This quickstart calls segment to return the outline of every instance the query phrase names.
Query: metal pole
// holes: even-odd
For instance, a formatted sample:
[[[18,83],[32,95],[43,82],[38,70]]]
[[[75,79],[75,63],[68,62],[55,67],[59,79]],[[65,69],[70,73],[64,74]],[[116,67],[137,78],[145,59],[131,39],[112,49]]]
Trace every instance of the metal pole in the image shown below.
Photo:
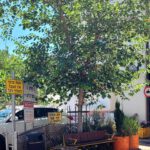
[[[88,125],[87,118],[87,103],[86,105],[86,130]]]
[[[8,132],[6,130],[6,126],[5,128],[5,142],[6,150],[9,150],[8,145]]]
[[[16,130],[15,117],[15,94],[12,94],[11,99],[12,97],[12,124],[13,134],[12,138],[13,150],[17,150],[17,138],[16,140],[17,136]],[[16,78],[15,77],[15,75],[13,71],[12,73],[12,79]]]
[[[76,103],[75,106],[75,126],[77,122],[76,121],[76,116],[77,118],[76,113]]]
[[[71,110],[69,105],[69,110],[70,114],[69,112],[70,116],[70,130],[72,133],[71,126],[71,121],[72,117],[71,119],[72,115],[71,117]]]

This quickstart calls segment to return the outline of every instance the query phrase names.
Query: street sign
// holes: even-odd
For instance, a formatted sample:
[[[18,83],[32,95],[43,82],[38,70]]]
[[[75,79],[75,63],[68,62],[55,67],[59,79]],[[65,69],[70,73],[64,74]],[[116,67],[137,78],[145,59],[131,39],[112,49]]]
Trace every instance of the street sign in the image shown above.
[[[24,101],[23,104],[24,104],[24,108],[33,108],[34,107],[34,103],[32,102]]]
[[[34,106],[35,98],[37,94],[37,90],[36,87],[32,86],[34,85],[29,83],[24,83],[24,93],[23,97],[24,101],[24,119],[26,123],[33,123],[34,119]]]
[[[146,86],[144,89],[144,93],[145,97],[149,98],[150,96],[150,86]]]
[[[6,93],[11,94],[22,95],[23,93],[23,82],[20,80],[6,80]]]
[[[25,107],[24,110],[24,121],[27,123],[33,123],[34,119],[34,109],[33,108],[29,108]]]
[[[33,84],[29,83],[24,83],[24,93],[27,94],[35,95],[36,97],[37,93],[37,89]]]
[[[62,116],[61,112],[57,112],[53,113],[51,112],[49,113],[48,114],[48,119],[49,123],[57,122],[61,121],[62,117]]]
[[[24,101],[36,102],[35,101],[35,96],[30,94],[24,94],[23,97]]]
[[[33,87],[33,84],[25,83],[24,86],[24,97],[23,95],[24,101],[36,102],[35,101],[35,100],[37,93],[37,89],[34,85]]]
[[[27,123],[32,123],[34,119],[34,103],[32,102],[24,101],[23,105],[24,103],[24,121]]]
[[[145,22],[150,22],[150,18],[146,19],[145,18]]]

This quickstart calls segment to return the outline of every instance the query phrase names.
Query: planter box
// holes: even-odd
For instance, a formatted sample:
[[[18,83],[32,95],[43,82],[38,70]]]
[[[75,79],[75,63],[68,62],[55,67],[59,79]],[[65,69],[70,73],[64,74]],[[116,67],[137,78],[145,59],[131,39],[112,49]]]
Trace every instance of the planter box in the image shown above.
[[[150,127],[145,127],[147,128],[140,128],[139,133],[138,131],[139,137],[140,138],[150,138]]]

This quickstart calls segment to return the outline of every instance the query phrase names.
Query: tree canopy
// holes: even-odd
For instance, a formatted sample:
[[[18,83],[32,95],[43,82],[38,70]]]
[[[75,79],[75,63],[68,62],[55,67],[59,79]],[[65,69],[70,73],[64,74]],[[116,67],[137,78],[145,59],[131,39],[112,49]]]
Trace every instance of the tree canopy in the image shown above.
[[[72,96],[73,94],[77,94],[80,88],[87,92],[87,97],[91,95],[101,94],[103,97],[108,96],[111,91],[119,94],[123,94],[124,86],[130,84],[131,80],[134,76],[134,74],[129,67],[135,63],[138,67],[144,62],[142,48],[144,50],[143,43],[149,38],[145,36],[145,32],[147,32],[148,23],[143,21],[147,18],[145,11],[148,1],[133,0],[129,0],[118,2],[119,1],[114,2],[99,0],[88,0],[88,2],[84,0],[80,1],[76,0],[40,1],[19,1],[13,0],[8,3],[4,1],[1,4],[1,24],[5,24],[3,30],[5,35],[11,39],[11,34],[5,31],[11,31],[18,20],[23,27],[23,29],[27,29],[38,32],[38,34],[31,34],[28,36],[21,37],[22,43],[26,43],[27,47],[23,46],[18,42],[16,41],[19,50],[25,55],[27,64],[28,79],[36,82],[41,86],[46,85],[47,94],[52,92],[60,95],[61,97],[60,102],[64,98]]]
[[[149,38],[149,22],[143,21],[148,18],[149,6],[150,5],[148,0],[127,0],[121,1],[99,0],[48,0],[11,0],[7,4],[5,0],[1,4],[1,24],[6,24],[3,27],[3,34],[9,38],[13,27],[18,20],[24,29],[28,29],[35,32],[27,36],[21,37],[19,43],[17,40],[18,52],[24,54],[27,63],[26,70],[28,75],[27,79],[34,82],[39,86],[45,88],[46,94],[52,93],[60,95],[59,103],[63,103],[73,95],[79,95],[79,105],[82,106],[83,101],[86,99],[93,103],[93,96],[100,95],[103,97],[110,97],[110,93],[114,93],[122,95],[127,88],[131,87],[131,82],[134,78],[138,78],[138,73],[142,64],[145,63],[144,58],[145,49],[144,44]],[[135,64],[138,71],[134,72],[129,67]],[[9,17],[6,16],[7,13]]]

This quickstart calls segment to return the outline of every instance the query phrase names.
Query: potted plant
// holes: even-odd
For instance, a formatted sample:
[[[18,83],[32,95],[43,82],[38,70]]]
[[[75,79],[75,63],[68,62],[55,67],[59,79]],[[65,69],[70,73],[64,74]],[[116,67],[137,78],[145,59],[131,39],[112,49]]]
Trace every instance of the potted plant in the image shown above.
[[[138,133],[140,126],[140,125],[136,119],[131,117],[125,117],[124,120],[124,122],[127,122],[124,124],[124,128],[128,131],[129,139],[129,149],[133,150],[134,149],[138,149],[139,147],[139,138]]]
[[[124,127],[126,127],[126,123],[125,116],[122,110],[120,110],[120,103],[118,102],[116,102],[115,107],[114,115],[116,126],[116,136],[115,134],[114,139],[115,141],[113,147],[114,145],[114,150],[129,150],[129,139],[128,132],[127,128]]]

